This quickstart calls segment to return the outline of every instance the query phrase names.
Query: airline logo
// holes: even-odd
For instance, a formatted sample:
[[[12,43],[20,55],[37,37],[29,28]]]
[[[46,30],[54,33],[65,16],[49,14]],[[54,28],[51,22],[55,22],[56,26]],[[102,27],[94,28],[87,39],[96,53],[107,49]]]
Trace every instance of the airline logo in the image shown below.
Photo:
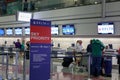
[[[31,27],[31,32],[30,37],[31,43],[51,43],[51,29],[50,22],[41,21],[35,20],[31,22],[31,26],[30,29]]]

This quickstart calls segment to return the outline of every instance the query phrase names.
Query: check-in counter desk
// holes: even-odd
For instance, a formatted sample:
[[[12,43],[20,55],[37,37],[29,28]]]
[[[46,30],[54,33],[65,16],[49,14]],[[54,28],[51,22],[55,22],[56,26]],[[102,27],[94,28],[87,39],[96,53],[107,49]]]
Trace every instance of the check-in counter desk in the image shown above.
[[[57,58],[61,59],[59,58],[63,59],[65,57],[83,57],[81,58],[88,57],[90,55],[92,54],[85,52],[87,51],[83,51],[79,53],[71,52],[65,52],[64,50],[64,52],[61,50],[62,51],[58,50],[59,51],[55,50],[57,51],[52,51],[51,57],[53,58]],[[117,53],[115,49],[110,49],[108,50],[107,50],[104,52],[103,57],[112,57],[112,65],[117,65],[117,59],[118,51]],[[75,54],[74,55],[74,53],[75,53]]]
[[[56,52],[57,55],[56,56],[52,55],[51,58],[55,58],[55,59],[62,59],[66,57],[73,57],[74,59],[78,57],[78,58],[81,57],[80,66],[83,66],[86,67],[88,69],[88,75],[90,79],[90,64],[91,64],[91,53],[87,53],[86,51],[84,51],[77,53],[73,51],[73,52],[65,52],[65,54],[61,54],[59,55],[59,53],[57,53],[57,51]],[[105,51],[104,54],[102,55],[102,57],[111,57],[112,58],[112,63],[113,63],[113,65],[116,65],[117,64],[117,55],[119,54],[116,51]],[[51,65],[53,65],[53,62],[51,62],[52,64]],[[115,59],[116,59],[116,62]],[[53,72],[53,71],[50,71]],[[53,70],[51,69],[51,70]]]
[[[67,51],[58,47],[54,47],[53,49],[52,47],[51,56],[51,57],[55,57],[62,56],[64,57],[66,52]]]
[[[112,65],[117,65],[117,56],[118,54],[117,50],[113,49],[109,49],[104,52],[103,57],[105,56],[112,57]]]

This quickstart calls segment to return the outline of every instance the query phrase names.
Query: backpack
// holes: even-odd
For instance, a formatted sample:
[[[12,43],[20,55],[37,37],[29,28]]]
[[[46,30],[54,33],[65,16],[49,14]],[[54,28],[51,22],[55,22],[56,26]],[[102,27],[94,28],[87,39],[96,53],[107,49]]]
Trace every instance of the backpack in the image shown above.
[[[65,67],[69,67],[69,65],[73,62],[73,58],[71,57],[66,57],[64,58],[63,59],[62,66]]]

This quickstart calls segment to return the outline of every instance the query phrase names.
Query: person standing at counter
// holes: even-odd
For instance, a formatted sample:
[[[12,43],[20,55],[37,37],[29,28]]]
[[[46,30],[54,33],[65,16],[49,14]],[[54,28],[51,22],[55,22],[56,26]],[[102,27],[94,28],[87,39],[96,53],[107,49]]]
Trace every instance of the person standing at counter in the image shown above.
[[[92,59],[92,75],[96,77],[99,77],[101,73],[101,64],[102,56],[102,52],[104,48],[104,47],[103,43],[99,40],[97,39],[93,39],[92,42],[92,55],[91,53]]]
[[[15,41],[15,47],[19,49],[21,49],[21,44],[19,39],[18,38],[16,43]]]
[[[87,52],[87,53],[91,54],[92,52],[92,40],[90,40],[90,42],[87,46],[87,50],[86,48]],[[92,74],[92,58],[90,54],[90,61],[89,60],[88,58],[88,64],[90,62],[90,74]]]
[[[117,62],[119,66],[119,70],[118,71],[120,76],[120,47],[118,50],[118,54],[117,59],[118,57],[118,62]]]
[[[92,53],[92,40],[90,40],[90,44],[88,44],[87,49],[86,49],[88,53]]]
[[[27,50],[26,53],[26,59],[29,59],[29,55],[30,45],[30,41],[27,41],[26,44],[27,48],[25,49]]]
[[[112,57],[108,56],[105,56],[104,59],[104,64],[105,76],[107,77],[111,77],[112,67]],[[110,47],[106,46],[104,51],[106,52],[109,48]]]
[[[25,40],[23,38],[21,46],[21,55],[23,56],[25,48]]]

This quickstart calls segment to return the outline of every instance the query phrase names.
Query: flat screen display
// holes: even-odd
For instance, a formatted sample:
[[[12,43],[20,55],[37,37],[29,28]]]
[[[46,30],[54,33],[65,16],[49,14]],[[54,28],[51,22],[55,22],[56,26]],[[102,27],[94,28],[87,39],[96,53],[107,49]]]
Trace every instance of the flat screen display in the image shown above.
[[[20,27],[16,28],[15,29],[15,35],[22,35],[22,28]]]
[[[7,36],[11,35],[10,36],[13,35],[13,28],[6,28],[6,35],[9,35]]]
[[[4,36],[5,35],[5,31],[4,28],[0,28],[0,36]]]
[[[21,21],[30,22],[30,19],[32,19],[32,13],[28,12],[18,12],[16,16],[17,16],[17,21]]]
[[[29,27],[25,27],[25,35],[30,35],[30,28]]]
[[[98,34],[114,34],[114,23],[112,22],[100,22],[102,23],[98,23]]]
[[[52,25],[51,28],[51,34],[54,35],[58,35],[59,34],[59,30],[58,25]]]
[[[74,24],[69,24],[67,25],[62,25],[62,31],[63,35],[75,35],[75,29]]]

